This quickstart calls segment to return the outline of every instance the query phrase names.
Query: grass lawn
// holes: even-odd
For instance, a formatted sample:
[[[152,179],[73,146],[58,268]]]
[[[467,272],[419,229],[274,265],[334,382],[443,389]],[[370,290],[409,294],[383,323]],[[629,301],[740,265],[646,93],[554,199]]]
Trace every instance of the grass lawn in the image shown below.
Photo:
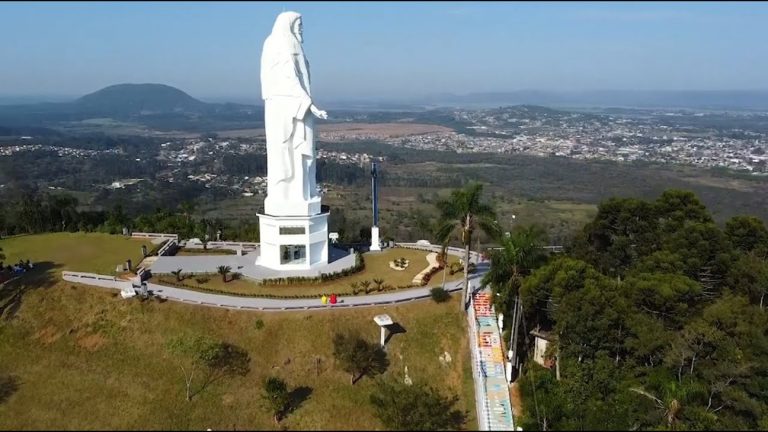
[[[230,280],[232,275],[228,275],[228,282],[224,283],[220,274],[213,274],[205,276],[209,281],[199,285],[196,280],[202,276],[194,276],[184,279],[183,284],[241,294],[262,294],[285,295],[314,294],[318,295],[334,293],[342,295],[351,295],[352,291],[350,283],[368,280],[372,282],[370,290],[374,290],[376,286],[372,281],[375,277],[383,279],[384,283],[395,287],[409,285],[413,279],[417,275],[429,265],[426,259],[428,252],[402,248],[393,248],[377,253],[367,253],[363,255],[365,262],[365,268],[362,272],[322,284],[292,285],[263,285],[245,278],[237,280]],[[403,271],[395,270],[389,267],[389,262],[402,257],[410,261],[409,266]],[[458,272],[451,276],[449,270],[446,274],[446,282],[457,280],[463,278],[463,272]],[[442,282],[442,271],[432,276],[431,282]],[[449,263],[458,262],[459,258],[449,254]],[[162,279],[175,281],[175,275],[165,275]],[[153,277],[153,281],[162,283],[157,277]]]
[[[145,244],[149,250],[153,247],[149,240],[131,239],[116,235],[96,233],[51,233],[14,237],[0,240],[0,246],[6,256],[6,263],[16,263],[20,259],[24,260],[29,259],[33,264],[46,263],[57,271],[65,270],[97,273],[107,275],[115,275],[115,267],[130,258],[135,266],[142,259],[141,246]]]
[[[465,317],[456,307],[457,297],[442,305],[429,301],[375,308],[309,312],[264,313],[227,310],[169,302],[122,300],[116,291],[69,283],[48,271],[49,279],[31,277],[0,287],[0,375],[15,375],[19,388],[0,404],[0,429],[277,429],[261,401],[261,382],[271,374],[284,379],[292,389],[301,385],[312,389],[308,398],[280,424],[290,429],[382,429],[368,402],[375,380],[366,376],[353,386],[349,384],[349,376],[334,365],[332,339],[335,331],[356,330],[371,341],[378,341],[379,331],[371,317],[386,312],[407,331],[393,336],[387,346],[390,365],[384,378],[403,379],[405,365],[415,385],[427,383],[461,398],[457,407],[468,414],[467,428],[476,429],[473,387]],[[189,402],[185,400],[183,375],[176,357],[168,355],[163,345],[169,339],[183,334],[203,335],[240,346],[250,352],[250,372],[244,377],[227,378],[213,383]],[[14,254],[28,250],[31,259],[52,262],[63,268],[97,270],[111,262],[109,257],[98,257],[98,244],[123,239],[92,235],[85,237],[97,245],[73,243],[69,235],[53,236],[71,249],[78,244],[80,253],[66,255],[64,246],[38,247],[39,235],[3,240],[2,247]],[[438,360],[443,351],[451,354],[452,362],[444,367]],[[20,300],[8,290],[24,286]],[[200,375],[194,375],[193,387],[200,386]],[[16,306],[4,308],[9,298]],[[82,267],[87,260],[95,267]],[[91,256],[81,250],[92,250]]]

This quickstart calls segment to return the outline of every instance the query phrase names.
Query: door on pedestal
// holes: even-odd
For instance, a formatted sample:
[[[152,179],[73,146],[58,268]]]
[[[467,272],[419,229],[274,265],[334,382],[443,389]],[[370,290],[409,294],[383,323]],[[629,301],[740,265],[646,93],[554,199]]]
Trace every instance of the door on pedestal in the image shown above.
[[[306,245],[281,245],[280,248],[281,259],[280,263],[283,265],[300,264],[306,264]]]

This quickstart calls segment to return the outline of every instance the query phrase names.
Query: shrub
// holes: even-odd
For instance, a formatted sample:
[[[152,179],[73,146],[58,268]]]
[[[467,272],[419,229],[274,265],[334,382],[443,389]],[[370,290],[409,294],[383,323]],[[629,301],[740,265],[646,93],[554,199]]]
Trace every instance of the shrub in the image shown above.
[[[449,300],[450,296],[449,292],[441,287],[435,287],[430,290],[431,298],[437,303],[442,303]]]

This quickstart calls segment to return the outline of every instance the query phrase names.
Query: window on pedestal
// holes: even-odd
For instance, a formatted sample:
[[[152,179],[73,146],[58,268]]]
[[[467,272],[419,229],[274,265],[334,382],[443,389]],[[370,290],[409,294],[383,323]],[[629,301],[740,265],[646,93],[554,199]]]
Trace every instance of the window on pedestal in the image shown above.
[[[280,248],[281,259],[280,262],[282,264],[304,264],[306,261],[306,245],[281,245]]]
[[[280,236],[281,235],[301,235],[305,234],[305,227],[301,226],[298,227],[282,226],[279,229]]]

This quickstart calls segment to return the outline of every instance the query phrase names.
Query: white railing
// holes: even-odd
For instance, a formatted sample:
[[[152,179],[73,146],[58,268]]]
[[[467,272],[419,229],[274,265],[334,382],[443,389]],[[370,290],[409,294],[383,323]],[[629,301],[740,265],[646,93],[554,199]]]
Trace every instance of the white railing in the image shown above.
[[[208,242],[208,247],[210,248],[227,249],[231,248],[250,249],[258,249],[260,243],[248,242],[225,242],[217,241],[215,242]]]
[[[112,276],[102,275],[91,273],[64,271],[62,274],[65,281],[80,283],[114,289],[124,289],[132,287],[132,281],[120,280]]]
[[[158,233],[132,232],[131,237],[134,238],[138,238],[165,239],[174,240],[178,241],[178,235],[174,234]]]
[[[163,256],[171,250],[171,249],[176,247],[178,243],[175,239],[171,239],[162,247],[158,250],[158,256]]]

